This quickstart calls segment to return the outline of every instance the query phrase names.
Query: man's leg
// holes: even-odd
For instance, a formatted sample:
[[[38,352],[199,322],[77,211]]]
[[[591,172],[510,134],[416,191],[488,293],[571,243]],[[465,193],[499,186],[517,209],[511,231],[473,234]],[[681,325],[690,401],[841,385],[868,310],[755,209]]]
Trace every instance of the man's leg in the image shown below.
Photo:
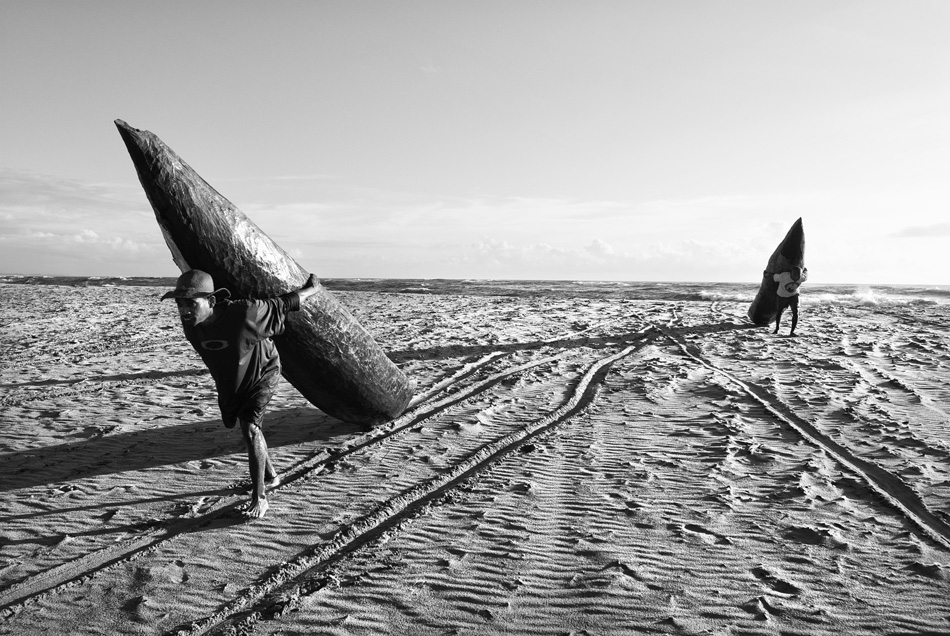
[[[250,421],[240,418],[241,429],[248,451],[249,470],[252,484],[250,505],[246,513],[250,518],[259,518],[265,515],[269,507],[265,493],[265,475],[270,480],[277,476],[270,461],[264,436],[258,421]]]
[[[774,334],[778,333],[780,325],[781,317],[784,310],[784,305],[782,302],[781,298],[779,298],[777,311],[776,315],[775,328],[773,332]]]
[[[792,319],[791,326],[790,335],[794,335],[795,330],[797,325],[799,314],[799,304],[798,302],[799,298],[797,294],[791,298],[790,305],[792,313]]]
[[[282,480],[275,470],[268,455],[266,459],[265,472],[265,489],[271,489],[275,488],[281,484]]]

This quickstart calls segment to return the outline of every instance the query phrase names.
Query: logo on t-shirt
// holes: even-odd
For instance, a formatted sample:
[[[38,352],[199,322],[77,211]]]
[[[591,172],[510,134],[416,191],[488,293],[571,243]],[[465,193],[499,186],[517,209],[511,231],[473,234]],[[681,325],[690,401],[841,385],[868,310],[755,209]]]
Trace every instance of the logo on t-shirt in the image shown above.
[[[226,340],[206,340],[201,342],[201,344],[204,349],[213,351],[222,350],[230,346]]]

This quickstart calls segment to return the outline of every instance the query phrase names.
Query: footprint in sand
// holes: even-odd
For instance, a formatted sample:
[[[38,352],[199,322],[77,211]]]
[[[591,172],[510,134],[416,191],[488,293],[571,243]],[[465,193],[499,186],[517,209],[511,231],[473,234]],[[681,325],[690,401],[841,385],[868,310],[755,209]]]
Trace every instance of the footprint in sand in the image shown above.
[[[679,538],[692,537],[708,544],[729,545],[733,543],[728,537],[721,535],[696,524],[689,523],[685,524],[677,523],[669,523],[666,528]]]
[[[743,610],[754,616],[758,620],[765,621],[770,620],[771,616],[779,616],[783,613],[782,610],[771,604],[766,597],[758,596],[739,606]]]
[[[141,590],[151,585],[154,581],[161,580],[165,580],[177,584],[181,584],[186,582],[191,578],[185,569],[185,561],[177,559],[165,565],[155,565],[144,568],[138,568],[135,573],[136,586]]]
[[[509,487],[509,491],[521,495],[534,495],[537,491],[537,486],[535,483],[528,481],[522,481],[513,484]]]
[[[803,544],[820,546],[835,550],[846,550],[850,547],[847,542],[837,537],[829,530],[822,528],[816,528],[805,526],[797,526],[786,529],[782,534],[783,538]]]
[[[722,545],[732,545],[733,542],[727,537],[705,528],[696,524],[685,524],[683,528],[685,532],[695,535],[702,539],[704,542]]]
[[[763,567],[757,566],[750,571],[757,579],[761,581],[773,590],[777,594],[790,597],[800,595],[802,590],[796,586],[774,575]]]
[[[914,573],[924,577],[936,580],[946,580],[948,576],[945,565],[938,563],[926,564],[916,561],[906,568]]]
[[[145,595],[141,595],[132,598],[122,605],[121,609],[130,614],[136,622],[152,625],[168,616],[168,612],[163,612],[160,604],[151,598]]]

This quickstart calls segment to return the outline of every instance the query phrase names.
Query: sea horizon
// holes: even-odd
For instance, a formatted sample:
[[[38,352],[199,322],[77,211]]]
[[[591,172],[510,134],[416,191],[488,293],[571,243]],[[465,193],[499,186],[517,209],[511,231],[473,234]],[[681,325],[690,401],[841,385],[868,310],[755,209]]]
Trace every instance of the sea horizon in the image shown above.
[[[399,277],[349,276],[317,276],[320,281],[335,280],[344,281],[440,281],[477,282],[561,282],[603,284],[698,284],[759,285],[757,281],[734,281],[672,280],[604,279],[572,278],[489,278],[467,277]],[[175,281],[177,276],[143,275],[75,275],[53,274],[13,273],[0,272],[0,283],[13,283],[36,282],[42,284],[62,284],[48,282],[52,280],[87,280],[91,281],[106,280],[116,280],[127,281],[140,286],[144,280]],[[896,283],[872,282],[834,281],[836,282],[821,282],[822,286],[912,287],[944,289],[950,289],[950,284],[906,282]]]
[[[337,292],[369,292],[411,294],[583,298],[700,302],[723,301],[752,302],[760,283],[743,282],[663,281],[601,281],[578,279],[525,279],[328,277],[318,279],[329,290]],[[885,305],[950,305],[950,285],[835,283],[809,283],[803,287],[803,301],[808,302],[872,306]],[[65,276],[14,274],[0,274],[0,283],[13,284],[58,285],[72,287],[97,286],[173,287],[177,278],[172,276]]]

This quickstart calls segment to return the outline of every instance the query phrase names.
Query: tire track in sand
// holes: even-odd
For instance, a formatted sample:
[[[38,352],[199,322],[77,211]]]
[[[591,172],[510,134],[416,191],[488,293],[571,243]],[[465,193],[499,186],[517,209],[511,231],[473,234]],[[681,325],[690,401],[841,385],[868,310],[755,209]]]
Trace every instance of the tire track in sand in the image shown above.
[[[105,569],[133,559],[143,553],[151,551],[185,533],[194,531],[225,515],[232,514],[246,496],[242,493],[222,497],[210,505],[201,517],[156,524],[136,536],[82,556],[34,575],[0,592],[0,610],[5,618],[15,612],[17,606],[39,595],[54,593],[73,582],[90,577]],[[286,470],[281,474],[282,482],[276,489],[280,489],[320,473],[327,465],[376,445],[384,443],[387,439],[435,417],[448,409],[486,392],[504,380],[534,368],[555,362],[571,351],[566,349],[553,355],[500,371],[479,382],[456,391],[438,401],[431,401],[439,394],[445,392],[503,357],[506,353],[493,352],[467,365],[448,378],[438,383],[415,401],[415,408],[388,424],[377,428],[372,432],[357,439],[342,450],[324,450]],[[641,339],[650,328],[624,336],[628,340]]]
[[[681,349],[685,355],[702,365],[722,375],[737,386],[751,398],[763,406],[778,419],[792,427],[804,438],[826,452],[839,463],[857,476],[894,508],[900,512],[929,538],[946,549],[950,550],[950,525],[930,511],[918,495],[899,478],[875,464],[857,457],[849,450],[820,431],[811,423],[792,412],[790,408],[766,390],[743,381],[705,359],[699,351],[685,342],[670,329],[656,326],[664,335]]]
[[[640,349],[652,338],[645,338],[653,330],[649,327],[642,331],[643,341],[629,345],[618,352],[599,358],[586,371],[567,400],[545,416],[495,441],[482,446],[466,459],[456,464],[440,475],[424,482],[382,503],[374,510],[340,530],[325,543],[312,547],[291,560],[279,565],[265,581],[245,589],[242,594],[213,614],[169,632],[178,636],[192,636],[221,631],[242,633],[264,616],[273,616],[289,611],[299,603],[301,598],[324,584],[317,574],[323,569],[435,501],[445,496],[468,479],[514,453],[529,439],[552,429],[585,409],[593,399],[594,393],[613,363]]]
[[[0,609],[8,613],[10,608],[38,595],[76,580],[86,578],[101,570],[133,558],[139,554],[156,548],[182,534],[198,529],[235,510],[244,498],[243,494],[220,497],[201,517],[173,522],[161,528],[145,530],[137,536],[82,556],[32,576],[0,592]],[[499,355],[491,354],[467,366],[460,371],[430,390],[413,410],[381,428],[382,433],[371,434],[357,440],[342,453],[323,451],[281,473],[282,482],[278,489],[285,487],[312,474],[317,474],[329,463],[369,447],[437,415],[449,408],[488,390],[506,378],[523,372],[528,369],[549,363],[561,356],[551,356],[500,372],[477,384],[461,390],[444,399],[434,403],[426,403],[434,396],[448,389],[498,359]]]

